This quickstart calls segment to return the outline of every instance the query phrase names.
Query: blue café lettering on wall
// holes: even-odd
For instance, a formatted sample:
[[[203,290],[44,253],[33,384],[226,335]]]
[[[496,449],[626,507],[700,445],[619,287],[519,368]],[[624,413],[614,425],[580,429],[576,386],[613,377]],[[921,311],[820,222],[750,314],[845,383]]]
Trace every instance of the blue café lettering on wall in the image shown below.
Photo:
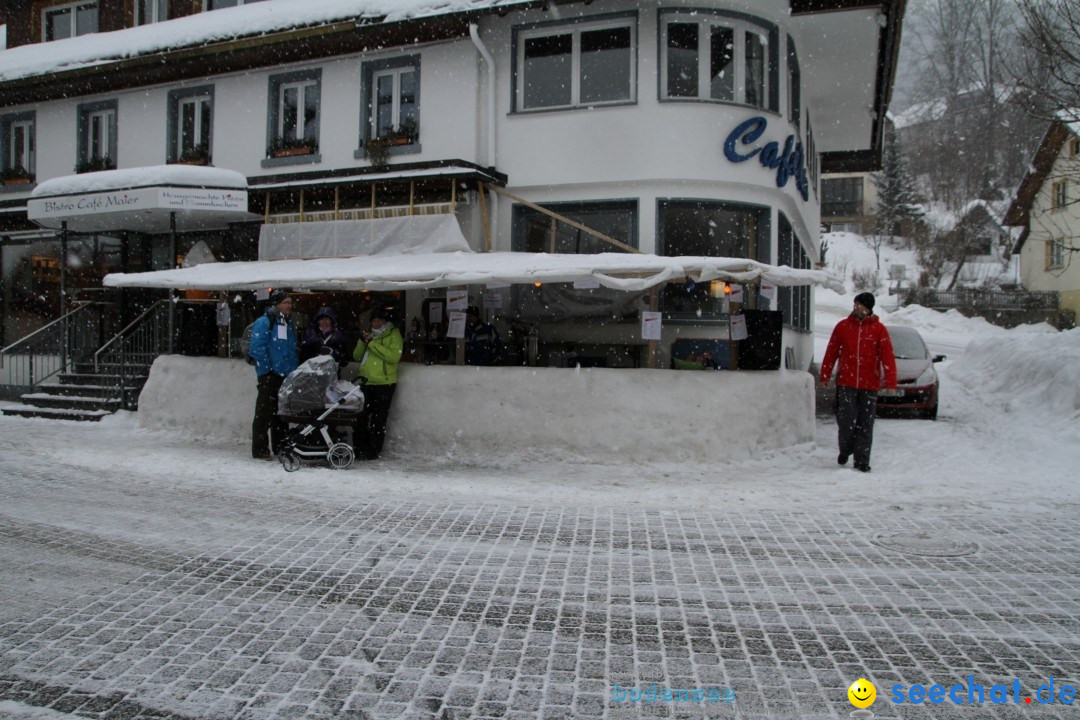
[[[742,154],[737,145],[749,146],[757,142],[767,129],[768,121],[764,116],[756,116],[743,122],[731,131],[724,143],[724,153],[727,159],[734,163],[741,163],[757,157],[763,167],[776,170],[776,186],[781,188],[785,186],[790,178],[794,176],[797,189],[804,200],[809,200],[808,183],[804,166],[804,150],[801,142],[796,142],[794,135],[788,135],[781,150],[780,144],[773,140]]]

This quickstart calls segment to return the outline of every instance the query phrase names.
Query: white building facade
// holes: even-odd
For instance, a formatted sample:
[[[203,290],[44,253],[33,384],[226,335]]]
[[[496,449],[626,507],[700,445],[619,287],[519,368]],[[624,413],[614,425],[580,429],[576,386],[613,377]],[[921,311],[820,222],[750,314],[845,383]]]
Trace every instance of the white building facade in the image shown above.
[[[452,11],[422,4],[398,17],[365,13],[366,3],[272,1],[0,52],[0,124],[4,169],[14,175],[21,166],[30,183],[5,187],[0,203],[4,226],[7,341],[14,340],[13,289],[28,246],[49,242],[25,222],[25,209],[35,184],[80,170],[145,168],[184,160],[237,171],[249,179],[250,211],[267,223],[364,219],[411,212],[453,212],[474,250],[580,253],[621,251],[565,220],[570,220],[646,254],[748,257],[773,265],[810,269],[819,255],[820,171],[872,171],[880,158],[882,122],[891,90],[903,3],[844,0],[706,0],[645,3],[616,0],[573,2],[474,2]],[[661,367],[702,341],[729,337],[724,283],[669,283],[654,297],[571,287],[514,287],[495,300],[480,285],[468,287],[470,301],[505,331],[522,322],[549,347],[538,362],[635,367],[645,364],[639,314],[651,308],[662,312]],[[813,353],[811,287],[780,288],[772,299],[747,285],[742,307],[782,311],[784,356],[791,367],[806,368]],[[207,237],[221,259],[253,260],[259,222],[184,234],[178,252]],[[112,263],[111,270],[162,269],[174,262],[163,236],[120,228],[95,239],[95,247],[141,239],[140,263]],[[425,318],[423,300],[444,295],[444,290],[415,290],[398,297],[402,323]],[[135,47],[123,58],[107,48]]]

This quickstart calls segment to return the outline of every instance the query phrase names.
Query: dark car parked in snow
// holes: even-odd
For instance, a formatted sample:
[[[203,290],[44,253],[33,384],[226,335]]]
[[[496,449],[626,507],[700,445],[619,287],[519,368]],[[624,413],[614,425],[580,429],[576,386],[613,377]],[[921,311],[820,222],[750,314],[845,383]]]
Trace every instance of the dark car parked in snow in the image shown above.
[[[918,331],[913,328],[901,326],[888,326],[888,330],[894,351],[898,374],[898,387],[894,390],[883,390],[879,392],[877,408],[879,417],[897,411],[909,412],[928,419],[936,420],[938,411],[939,380],[934,364],[947,358],[943,355],[932,356]],[[835,414],[836,398],[836,369],[828,386],[816,385],[816,400],[819,413],[825,411],[830,414]]]

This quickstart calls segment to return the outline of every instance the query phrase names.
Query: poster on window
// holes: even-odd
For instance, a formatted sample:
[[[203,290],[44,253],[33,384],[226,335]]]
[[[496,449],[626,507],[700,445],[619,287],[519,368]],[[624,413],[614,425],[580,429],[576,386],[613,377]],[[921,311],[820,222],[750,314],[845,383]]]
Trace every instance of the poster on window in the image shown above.
[[[486,309],[501,309],[503,306],[503,295],[499,290],[489,291],[484,291],[483,298],[483,304]]]
[[[463,311],[467,308],[468,302],[467,290],[447,290],[447,309],[451,311],[458,310]]]
[[[730,284],[730,302],[735,303],[743,303],[743,285],[739,284]]]
[[[465,331],[466,313],[458,311],[452,311],[448,313],[449,317],[449,322],[446,337],[459,339],[464,337]]]
[[[216,324],[220,327],[228,327],[231,322],[231,310],[227,302],[219,302],[216,306]]]
[[[443,304],[440,302],[431,302],[428,310],[429,314],[428,321],[431,324],[437,324],[443,322]]]
[[[661,336],[662,326],[661,313],[657,311],[642,311],[642,339],[647,340],[660,340]]]
[[[731,317],[731,339],[737,341],[746,340],[748,337],[746,319],[744,315],[738,314]]]
[[[598,289],[600,286],[600,282],[595,278],[591,277],[589,278],[577,280],[573,282],[573,287],[576,289]]]
[[[489,283],[485,286],[488,290],[492,290],[508,288],[512,286],[508,283]]]
[[[260,288],[256,290],[256,301],[263,301],[269,299],[270,289],[264,288]]]
[[[771,309],[774,300],[776,296],[776,287],[773,283],[766,281],[762,281],[760,285],[759,296],[768,301],[766,309]]]

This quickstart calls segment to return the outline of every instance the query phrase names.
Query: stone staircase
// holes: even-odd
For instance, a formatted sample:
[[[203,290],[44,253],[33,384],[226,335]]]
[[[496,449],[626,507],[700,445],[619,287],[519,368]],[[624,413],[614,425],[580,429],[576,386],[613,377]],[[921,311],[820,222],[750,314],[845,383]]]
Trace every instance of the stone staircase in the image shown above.
[[[58,375],[54,379],[36,386],[34,392],[20,395],[21,406],[3,408],[4,416],[39,417],[77,421],[97,421],[123,407],[136,409],[138,397],[148,377],[148,368],[139,368],[133,373],[129,370],[122,388],[117,366],[102,365],[96,373],[92,363],[77,363],[71,372]]]

